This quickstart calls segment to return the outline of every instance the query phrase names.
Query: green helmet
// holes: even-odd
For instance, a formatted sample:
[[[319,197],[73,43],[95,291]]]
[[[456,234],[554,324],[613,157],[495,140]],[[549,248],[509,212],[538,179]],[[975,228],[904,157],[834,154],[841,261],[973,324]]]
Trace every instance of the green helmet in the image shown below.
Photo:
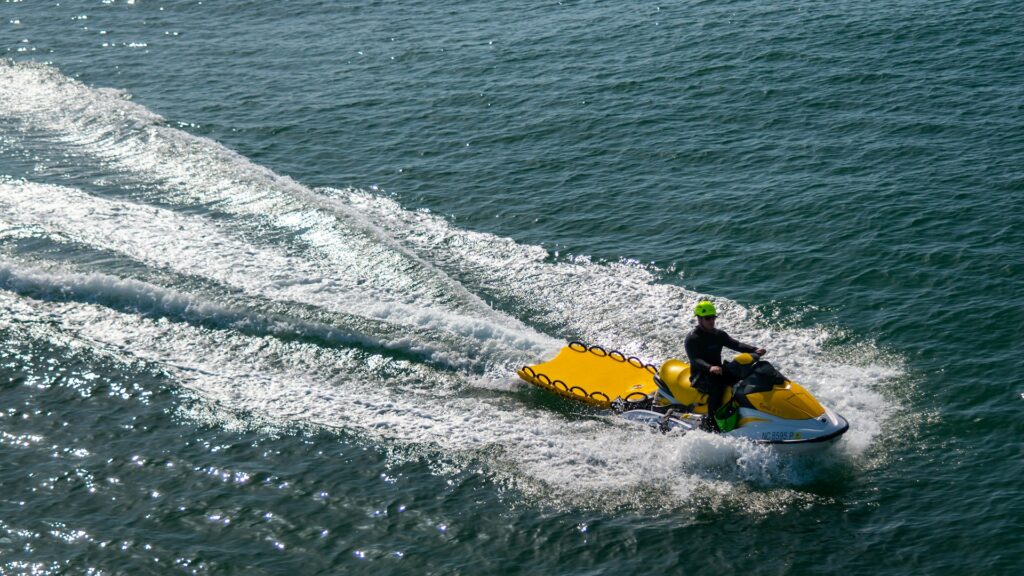
[[[716,310],[712,302],[705,300],[700,302],[695,306],[694,312],[697,317],[708,317],[717,316]]]

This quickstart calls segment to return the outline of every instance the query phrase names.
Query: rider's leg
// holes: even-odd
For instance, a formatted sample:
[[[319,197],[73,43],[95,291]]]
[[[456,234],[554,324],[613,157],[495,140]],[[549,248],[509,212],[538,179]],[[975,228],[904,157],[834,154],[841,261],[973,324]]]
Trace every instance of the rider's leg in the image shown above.
[[[706,431],[717,432],[719,431],[717,424],[714,419],[714,412],[721,406],[724,389],[723,381],[719,378],[709,375],[710,377],[703,379],[701,383],[703,390],[706,392],[708,400],[707,407],[707,414],[701,424],[701,428]]]

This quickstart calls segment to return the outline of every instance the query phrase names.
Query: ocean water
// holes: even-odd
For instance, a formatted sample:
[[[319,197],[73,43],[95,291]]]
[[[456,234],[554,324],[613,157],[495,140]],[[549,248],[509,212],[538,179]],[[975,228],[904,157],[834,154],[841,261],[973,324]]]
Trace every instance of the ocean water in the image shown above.
[[[0,340],[0,574],[37,574],[1017,574],[1024,564],[1024,389],[1019,348],[1024,322],[1024,18],[1016,2],[447,2],[25,1],[0,3]],[[832,451],[798,458],[704,433],[660,435],[535,390],[514,377],[515,368],[547,358],[570,338],[610,346],[656,363],[680,354],[693,303],[706,296],[718,303],[722,325],[739,339],[767,347],[774,364],[852,422]]]

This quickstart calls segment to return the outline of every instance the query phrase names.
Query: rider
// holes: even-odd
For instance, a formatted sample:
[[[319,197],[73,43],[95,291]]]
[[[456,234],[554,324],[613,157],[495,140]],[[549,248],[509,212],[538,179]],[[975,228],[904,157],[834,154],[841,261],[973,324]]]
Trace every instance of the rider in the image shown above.
[[[717,313],[712,302],[705,300],[697,304],[694,311],[698,324],[685,339],[685,349],[691,365],[690,377],[692,386],[708,395],[707,417],[702,422],[702,429],[715,432],[719,431],[714,418],[715,413],[721,405],[725,387],[734,383],[732,378],[723,371],[721,353],[723,346],[738,352],[752,352],[762,357],[765,353],[765,349],[738,342],[722,330],[715,328]]]

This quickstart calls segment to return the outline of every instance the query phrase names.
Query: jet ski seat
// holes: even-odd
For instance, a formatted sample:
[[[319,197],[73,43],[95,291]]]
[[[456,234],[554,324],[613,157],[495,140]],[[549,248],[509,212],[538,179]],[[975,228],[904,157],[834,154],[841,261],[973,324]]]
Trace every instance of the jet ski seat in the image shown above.
[[[700,413],[706,413],[707,394],[693,387],[690,382],[690,364],[677,359],[670,359],[663,364],[655,378],[655,382],[658,387],[660,405],[682,406],[689,411]],[[731,387],[726,387],[722,402],[724,404],[730,401],[732,397]]]

